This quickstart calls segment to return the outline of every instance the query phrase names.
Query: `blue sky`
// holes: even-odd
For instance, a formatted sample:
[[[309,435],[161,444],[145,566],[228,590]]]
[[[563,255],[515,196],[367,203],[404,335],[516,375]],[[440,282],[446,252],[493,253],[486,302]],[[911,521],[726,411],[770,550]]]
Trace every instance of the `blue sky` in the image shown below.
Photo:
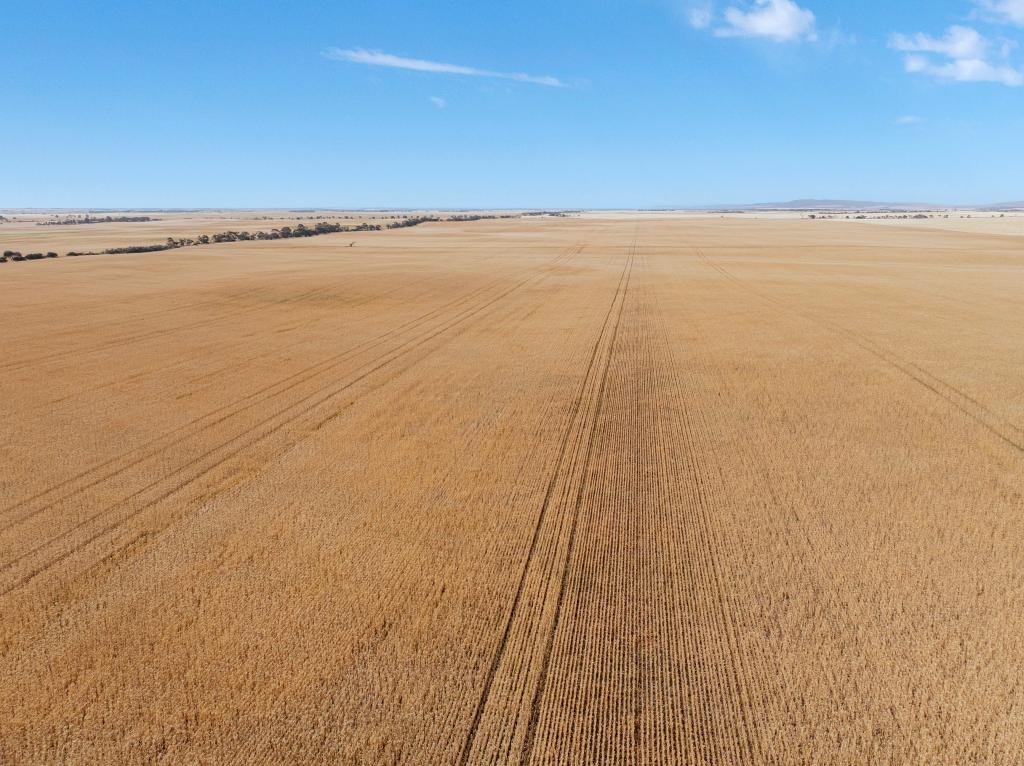
[[[646,207],[782,200],[803,197],[943,202],[991,202],[1024,199],[1024,0],[860,0],[580,0],[337,2],[51,2],[7,0],[0,22],[4,43],[0,135],[0,206]]]

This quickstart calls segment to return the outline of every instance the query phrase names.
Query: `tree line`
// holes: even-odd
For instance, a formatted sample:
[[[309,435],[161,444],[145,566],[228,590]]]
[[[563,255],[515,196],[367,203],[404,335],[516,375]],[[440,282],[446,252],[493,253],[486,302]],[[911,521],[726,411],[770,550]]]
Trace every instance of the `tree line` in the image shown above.
[[[188,247],[242,241],[252,241],[273,240],[310,237],[333,233],[364,232],[413,226],[430,221],[437,221],[441,219],[424,217],[422,218],[408,218],[385,225],[364,223],[352,226],[321,221],[310,227],[300,223],[296,227],[285,226],[267,231],[248,232],[231,230],[212,234],[201,234],[194,237],[177,239],[170,237],[162,244],[118,247],[105,249],[102,253],[111,254],[153,252]]]
[[[516,217],[511,215],[490,215],[468,214],[450,216],[446,219],[434,216],[410,216],[384,224],[373,224],[364,222],[354,226],[322,221],[310,226],[300,223],[294,227],[285,226],[267,231],[248,232],[231,230],[213,234],[202,234],[195,237],[176,239],[170,236],[164,244],[117,247],[104,250],[104,254],[116,254],[154,252],[194,246],[242,241],[256,241],[311,237],[335,233],[356,233],[397,229],[414,227],[425,223],[447,221],[475,221],[487,219],[508,218]]]
[[[409,216],[383,224],[360,223],[356,225],[347,225],[324,221],[319,221],[311,227],[301,223],[293,227],[285,226],[267,231],[248,232],[231,230],[212,234],[201,234],[194,237],[176,239],[171,236],[162,244],[136,245],[113,247],[102,250],[99,254],[125,254],[158,252],[181,248],[231,242],[273,240],[309,237],[335,233],[357,233],[414,227],[425,223],[447,221],[465,222],[489,219],[504,219],[517,217],[513,215],[462,214],[442,218],[434,216]],[[34,253],[23,256],[20,252],[5,251],[0,262],[12,261],[36,260],[45,257],[57,257],[56,253],[39,254]],[[83,252],[69,251],[66,256],[72,257],[98,254],[94,252]]]
[[[73,225],[107,223],[122,223],[147,222],[158,220],[148,216],[117,216],[93,217],[88,214],[81,216],[68,216],[64,218],[59,218],[35,223],[39,226]]]
[[[7,260],[16,261],[39,260],[46,258],[58,258],[58,253],[50,251],[46,253],[29,253],[24,255],[19,251],[5,250],[0,257],[0,264],[9,261]]]

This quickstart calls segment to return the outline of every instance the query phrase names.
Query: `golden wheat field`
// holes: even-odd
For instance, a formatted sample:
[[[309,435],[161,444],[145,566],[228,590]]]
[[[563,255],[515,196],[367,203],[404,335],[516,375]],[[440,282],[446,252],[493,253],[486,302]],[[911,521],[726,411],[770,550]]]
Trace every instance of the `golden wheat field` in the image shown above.
[[[107,222],[71,225],[45,225],[50,221],[84,217],[87,213],[83,211],[42,212],[38,211],[2,211],[6,220],[0,220],[0,242],[4,251],[8,249],[24,253],[54,251],[61,255],[69,252],[96,252],[115,247],[162,244],[170,237],[179,238],[230,231],[267,232],[283,226],[295,227],[300,224],[314,226],[318,220],[347,225],[387,223],[402,214],[382,212],[297,211],[252,210],[246,211],[203,210],[191,211],[161,211],[95,211],[90,214],[93,218],[114,217],[144,217],[152,220],[129,223]]]
[[[837,221],[596,216],[430,223],[413,229],[189,248],[162,253],[0,263],[0,764],[726,764],[1021,764],[1024,746],[1024,238],[995,231]]]

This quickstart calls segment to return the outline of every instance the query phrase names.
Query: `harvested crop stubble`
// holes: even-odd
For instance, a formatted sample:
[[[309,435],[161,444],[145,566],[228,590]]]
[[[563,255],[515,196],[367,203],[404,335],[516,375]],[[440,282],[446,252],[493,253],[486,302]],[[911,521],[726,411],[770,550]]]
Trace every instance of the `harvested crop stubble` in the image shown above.
[[[17,269],[0,287],[0,700],[0,763],[251,762],[460,764],[709,764],[1018,763],[1023,759],[1024,540],[1024,347],[1019,342],[1024,251],[1012,236],[842,222],[650,219],[625,217],[492,220],[294,241],[248,242],[171,253],[68,260],[59,268]]]

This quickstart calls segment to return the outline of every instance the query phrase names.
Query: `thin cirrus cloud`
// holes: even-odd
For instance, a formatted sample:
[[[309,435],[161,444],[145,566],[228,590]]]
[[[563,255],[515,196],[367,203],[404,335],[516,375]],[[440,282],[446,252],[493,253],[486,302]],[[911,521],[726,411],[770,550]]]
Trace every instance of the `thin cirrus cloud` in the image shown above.
[[[979,4],[983,10],[992,16],[995,20],[1015,25],[1024,26],[1024,0],[979,0]]]
[[[735,37],[758,38],[779,42],[816,41],[818,37],[815,14],[810,10],[799,5],[793,0],[754,0],[752,4],[742,8],[731,6],[725,9],[721,22],[716,25],[713,7],[708,3],[691,5],[688,16],[691,26],[697,29],[713,28],[713,34],[718,37]]]
[[[1024,86],[1024,72],[1007,63],[1012,46],[1004,45],[997,47],[974,28],[952,25],[941,38],[919,33],[913,35],[897,34],[892,35],[889,42],[891,48],[904,54],[904,67],[907,72],[928,75],[938,79],[956,82],[991,82],[1013,87]]]
[[[713,8],[709,2],[691,6],[687,11],[687,18],[690,24],[693,28],[703,30],[711,26],[714,18]]]
[[[508,80],[551,87],[566,87],[562,81],[552,76],[538,76],[521,73],[505,73],[465,66],[399,56],[375,50],[330,48],[323,54],[330,59],[352,63],[432,73]]]

